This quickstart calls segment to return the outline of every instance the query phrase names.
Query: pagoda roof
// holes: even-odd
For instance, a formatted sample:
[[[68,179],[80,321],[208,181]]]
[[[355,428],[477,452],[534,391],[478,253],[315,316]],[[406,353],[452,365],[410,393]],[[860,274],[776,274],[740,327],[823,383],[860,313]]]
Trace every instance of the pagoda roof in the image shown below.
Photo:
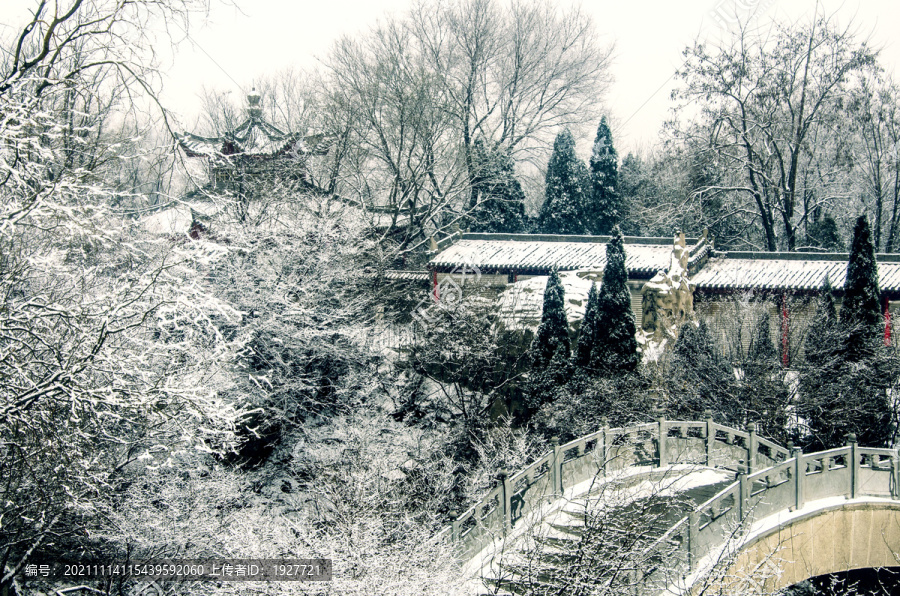
[[[324,134],[312,134],[286,133],[264,119],[259,105],[260,97],[254,91],[248,97],[249,106],[247,119],[234,129],[219,137],[206,137],[190,133],[176,134],[176,139],[189,157],[226,158],[233,155],[260,157],[320,155],[326,154],[331,144],[331,139]]]
[[[323,134],[303,135],[295,133],[283,133],[268,123],[248,119],[232,133],[219,137],[205,137],[189,133],[177,134],[176,138],[189,157],[201,157],[218,158],[236,155],[268,157],[282,155],[325,155],[331,143]]]

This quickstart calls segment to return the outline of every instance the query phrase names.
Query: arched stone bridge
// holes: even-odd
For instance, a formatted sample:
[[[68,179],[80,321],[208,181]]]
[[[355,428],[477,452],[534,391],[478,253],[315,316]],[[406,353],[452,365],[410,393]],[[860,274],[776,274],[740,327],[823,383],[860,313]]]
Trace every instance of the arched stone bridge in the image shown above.
[[[718,481],[705,483],[717,491],[701,501],[688,508],[617,571],[616,586],[634,594],[678,594],[696,592],[701,585],[705,593],[768,593],[816,575],[869,567],[900,566],[900,459],[896,450],[859,447],[852,436],[846,446],[816,453],[792,451],[756,435],[754,424],[744,431],[707,421],[670,421],[660,417],[659,422],[620,428],[606,428],[553,448],[528,467],[511,476],[500,471],[496,486],[445,530],[472,577],[473,593],[483,593],[482,582],[502,574],[502,559],[534,537],[535,526],[560,527],[547,521],[558,518],[559,512],[603,483],[631,478],[632,486],[659,477],[686,478],[718,471]],[[495,581],[493,593],[525,592],[510,571],[505,580]],[[697,485],[686,482],[680,490]]]

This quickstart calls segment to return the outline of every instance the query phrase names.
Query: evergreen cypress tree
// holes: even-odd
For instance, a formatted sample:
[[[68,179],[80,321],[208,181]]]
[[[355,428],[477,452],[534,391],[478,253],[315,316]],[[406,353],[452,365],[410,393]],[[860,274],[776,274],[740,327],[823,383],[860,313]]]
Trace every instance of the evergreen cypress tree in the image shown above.
[[[730,379],[730,374],[716,346],[707,324],[701,319],[699,323],[687,322],[682,325],[673,349],[670,371],[666,378],[670,399],[667,409],[667,415],[676,419],[695,419],[702,416],[705,410],[713,411],[718,419],[729,422],[735,417],[731,407],[721,399],[721,393],[726,393]]]
[[[546,177],[545,199],[538,217],[538,229],[539,233],[558,234],[586,234],[590,232],[587,226],[585,210],[588,182],[587,169],[575,153],[575,140],[567,128],[558,134],[554,143],[554,148],[548,166]]]
[[[801,369],[798,411],[800,419],[805,421],[809,436],[798,438],[808,451],[840,446],[845,438],[847,420],[843,420],[845,407],[841,379],[843,366],[842,355],[843,334],[837,317],[836,298],[830,279],[826,277],[811,325],[804,346],[805,359]]]
[[[640,358],[637,349],[635,317],[631,309],[631,296],[627,284],[628,279],[625,264],[624,237],[617,225],[613,231],[613,237],[606,247],[606,263],[603,280],[598,299],[598,336],[592,354],[592,365],[602,376],[615,376],[624,372],[632,372],[637,368]]]
[[[612,135],[604,115],[599,124],[590,160],[591,195],[586,212],[587,222],[592,234],[610,234],[615,225],[620,225],[625,214],[624,204],[618,190],[618,169],[617,154],[612,142]]]
[[[504,233],[520,233],[525,231],[525,195],[519,182],[515,177],[514,162],[508,150],[498,146],[488,147],[482,138],[475,140],[473,151],[473,159],[476,165],[476,174],[472,183],[473,191],[469,206],[472,220],[470,228],[473,232]]]
[[[570,340],[568,332],[568,323],[564,306],[564,291],[557,270],[553,269],[547,283],[544,295],[542,319],[530,348],[531,363],[530,386],[526,392],[526,404],[529,416],[538,410],[540,406],[552,400],[556,392],[567,380],[571,371],[570,366]]]
[[[821,219],[814,221],[807,226],[807,240],[810,245],[822,248],[829,251],[839,252],[844,250],[844,245],[841,239],[837,223],[831,215],[826,213]]]
[[[778,353],[772,341],[771,334],[771,316],[767,307],[757,321],[754,330],[748,354],[749,359],[753,362],[761,365],[768,366],[776,361],[778,357]]]
[[[818,368],[833,360],[839,352],[841,341],[836,305],[836,296],[829,277],[827,275],[823,283],[821,295],[817,303],[813,323],[810,328],[804,346],[805,360],[808,365]]]
[[[759,431],[764,435],[782,442],[787,441],[787,408],[790,403],[790,394],[783,381],[783,376],[778,350],[772,340],[770,311],[766,307],[761,316],[757,319],[746,361],[743,366],[743,377],[741,406],[743,410],[740,415],[740,420],[757,422],[760,426]]]
[[[592,352],[598,340],[599,330],[599,295],[595,283],[592,283],[589,293],[584,316],[580,329],[574,356],[573,357],[573,363],[575,367],[582,370],[589,369],[591,365]]]
[[[860,444],[868,446],[887,446],[891,439],[891,402],[888,390],[896,376],[889,352],[881,345],[877,271],[868,223],[865,217],[860,217],[856,223],[848,267],[844,299],[838,324],[834,311],[833,297],[827,291],[820,301],[815,328],[811,330],[806,349],[806,362],[801,379],[800,415],[806,422],[809,433],[805,440],[810,448],[833,448],[844,444],[848,433],[855,433]]]
[[[877,267],[869,225],[866,216],[860,216],[856,222],[847,269],[844,298],[842,304],[840,321],[846,335],[845,348],[846,358],[850,361],[857,361],[869,354],[879,336],[879,324],[881,320],[880,300]]]
[[[568,324],[564,306],[564,292],[557,269],[552,269],[544,292],[542,318],[530,349],[531,355],[532,370],[540,370],[548,366],[557,350],[561,350],[567,360],[570,355],[570,340],[568,332]]]

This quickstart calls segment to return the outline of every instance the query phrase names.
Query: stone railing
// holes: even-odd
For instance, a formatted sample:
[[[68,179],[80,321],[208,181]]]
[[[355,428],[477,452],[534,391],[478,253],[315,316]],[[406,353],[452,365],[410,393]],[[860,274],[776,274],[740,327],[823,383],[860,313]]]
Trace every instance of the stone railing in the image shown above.
[[[638,557],[634,584],[642,586],[642,592],[661,591],[690,572],[697,571],[700,560],[711,554],[732,536],[739,536],[738,528],[748,529],[754,520],[760,520],[777,513],[800,509],[807,502],[830,497],[877,497],[900,499],[900,459],[897,450],[859,447],[851,434],[847,446],[804,455],[799,449],[794,449],[789,458],[757,471],[740,472],[736,481],[696,508],[676,524]]]
[[[705,421],[670,421],[660,417],[657,422],[621,428],[602,428],[595,432],[562,445],[553,440],[553,448],[523,470],[512,476],[500,470],[496,485],[485,497],[461,515],[451,514],[455,521],[443,531],[449,534],[461,560],[469,560],[495,540],[507,535],[523,518],[543,505],[559,499],[569,489],[573,496],[588,490],[576,491],[577,485],[591,482],[608,474],[638,466],[654,469],[677,464],[690,464],[718,467],[740,472],[778,468],[791,458],[788,450],[756,435],[755,425],[751,424],[746,432],[715,423],[710,417]],[[656,545],[660,551],[664,550],[662,541]]]

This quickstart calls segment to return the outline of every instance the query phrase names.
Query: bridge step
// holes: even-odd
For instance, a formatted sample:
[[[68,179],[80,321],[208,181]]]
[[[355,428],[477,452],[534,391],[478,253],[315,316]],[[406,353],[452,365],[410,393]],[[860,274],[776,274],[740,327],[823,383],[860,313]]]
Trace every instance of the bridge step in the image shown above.
[[[530,537],[532,547],[525,551],[520,551],[501,566],[500,577],[487,580],[498,589],[507,591],[515,595],[540,593],[544,590],[558,592],[572,577],[572,570],[584,563],[584,549],[597,550],[601,560],[607,551],[614,560],[615,553],[639,551],[662,535],[689,510],[709,499],[733,481],[731,476],[717,482],[688,487],[673,494],[664,492],[618,504],[593,497],[582,498],[568,504],[552,521],[546,521]],[[642,519],[640,527],[635,527],[628,522],[633,519]],[[602,572],[595,575],[599,578],[605,576]]]

